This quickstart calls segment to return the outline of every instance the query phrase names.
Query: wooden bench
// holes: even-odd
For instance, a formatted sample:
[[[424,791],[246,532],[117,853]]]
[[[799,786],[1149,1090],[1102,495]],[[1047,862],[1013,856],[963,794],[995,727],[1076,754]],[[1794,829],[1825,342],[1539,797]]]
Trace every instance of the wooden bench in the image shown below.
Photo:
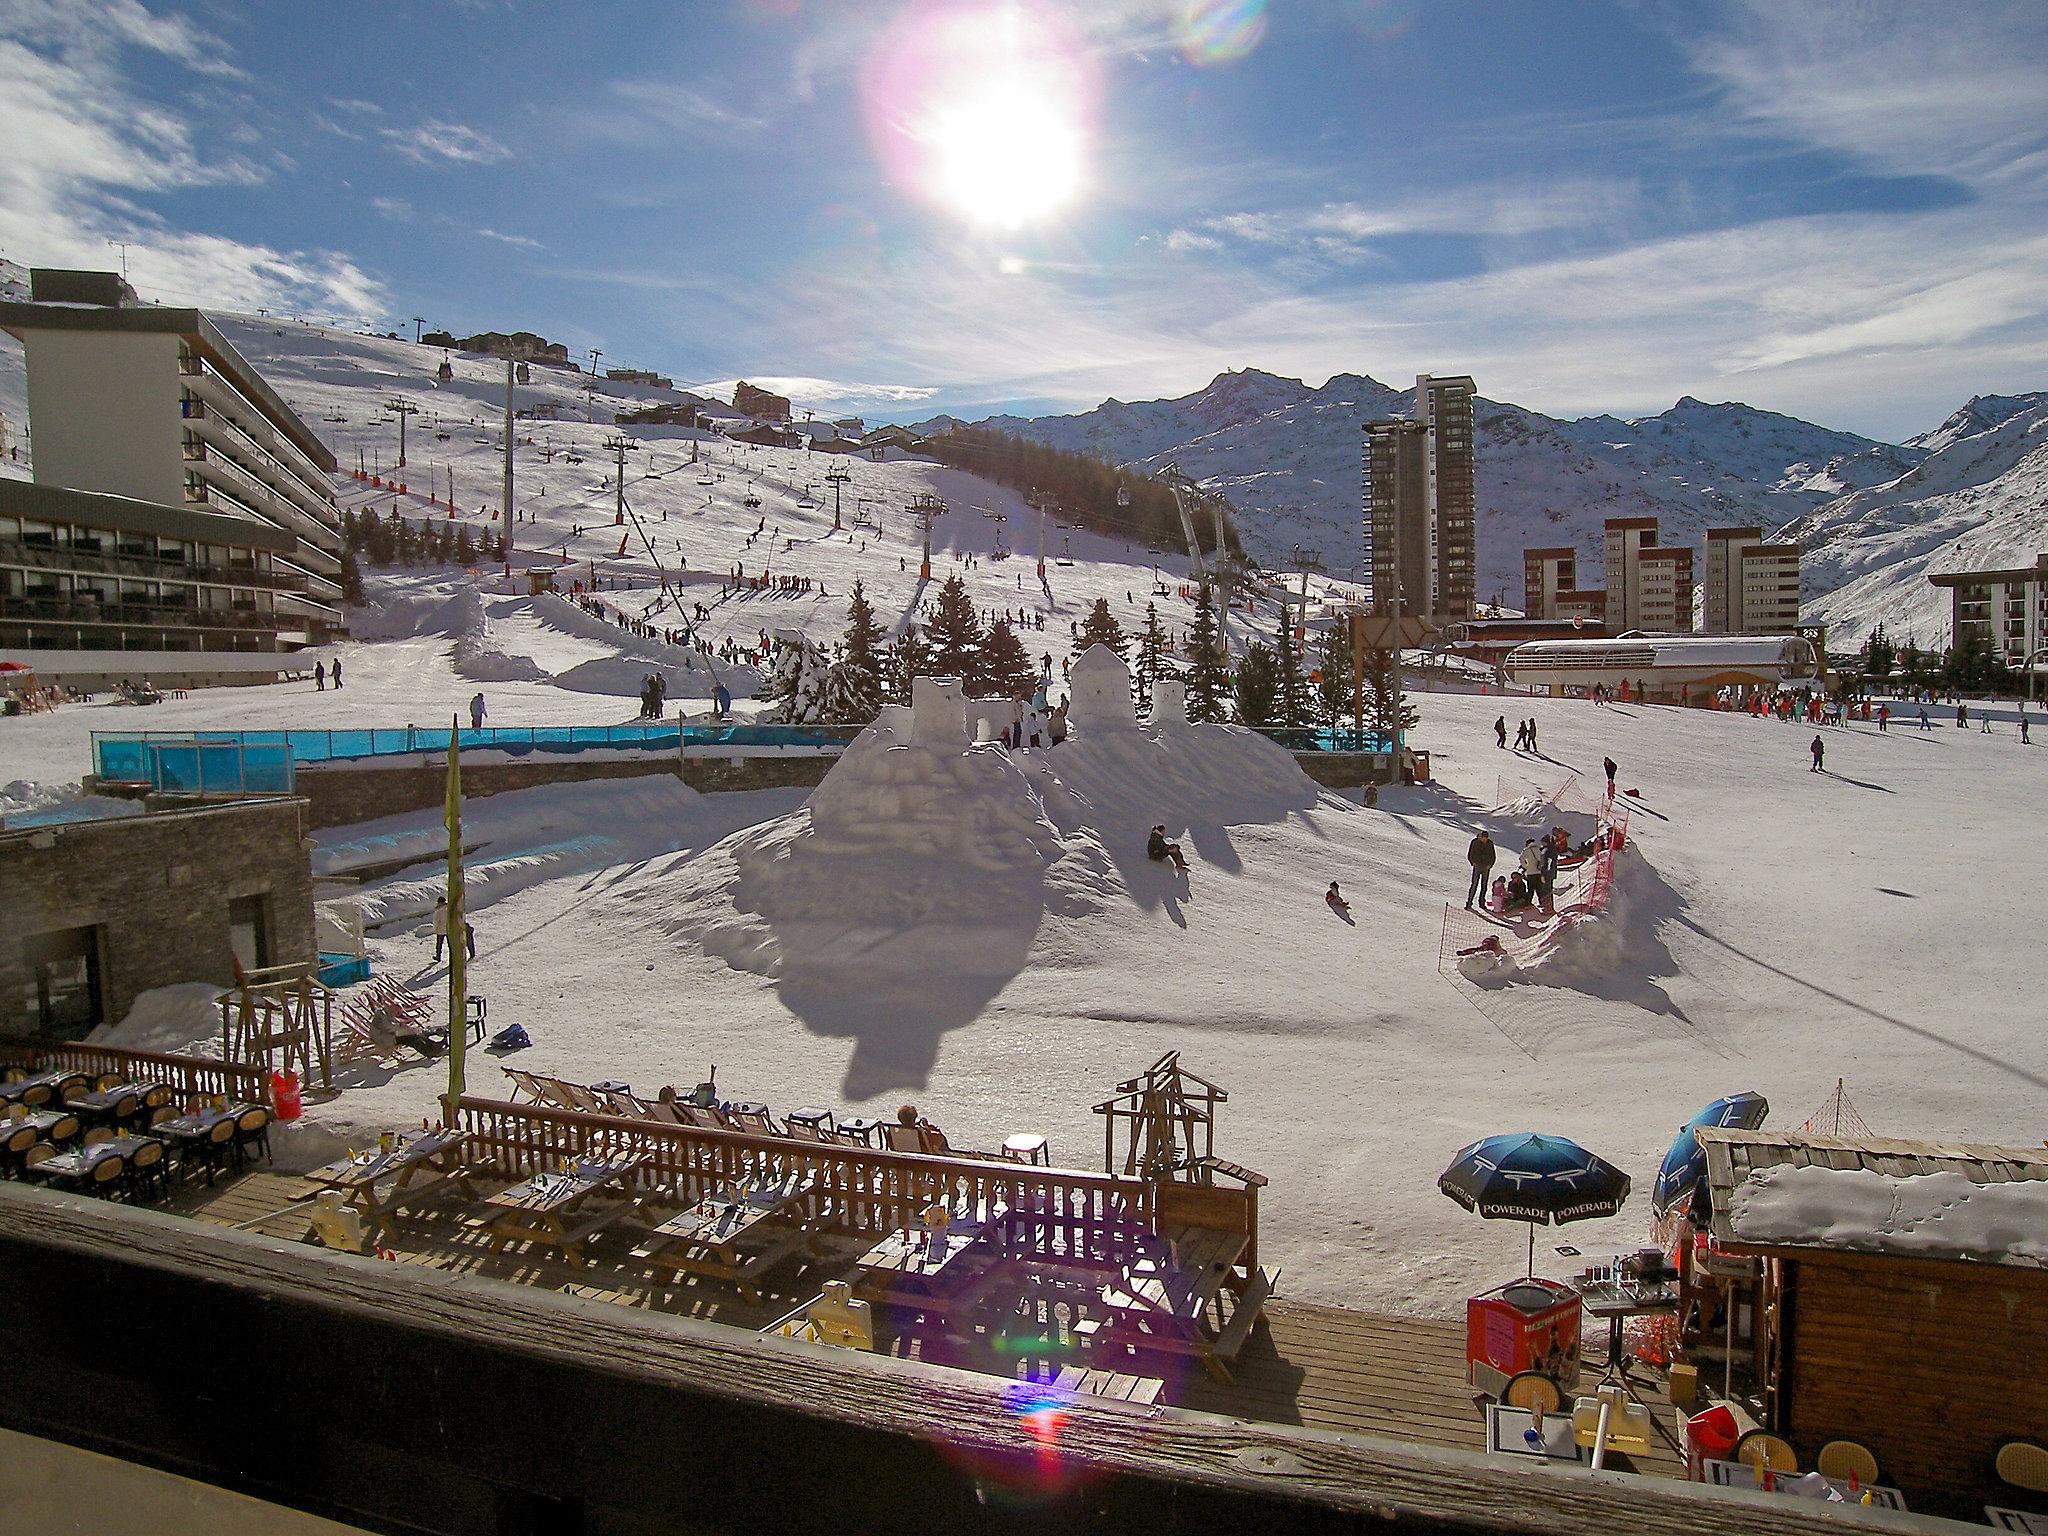
[[[1061,1369],[1053,1383],[1055,1389],[1145,1406],[1157,1403],[1163,1391],[1164,1383],[1158,1378],[1126,1373],[1069,1366]]]

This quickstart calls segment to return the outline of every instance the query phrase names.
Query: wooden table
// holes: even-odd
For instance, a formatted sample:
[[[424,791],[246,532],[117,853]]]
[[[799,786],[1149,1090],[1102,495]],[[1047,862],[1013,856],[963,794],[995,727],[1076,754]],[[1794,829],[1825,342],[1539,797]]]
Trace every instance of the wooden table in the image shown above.
[[[1165,1384],[1160,1379],[1140,1375],[1067,1366],[1059,1371],[1053,1384],[1056,1389],[1145,1406],[1157,1403]]]
[[[854,1291],[867,1299],[942,1316],[978,1268],[977,1260],[988,1252],[984,1240],[989,1225],[973,1219],[956,1219],[947,1226],[938,1252],[929,1252],[927,1232],[921,1227],[892,1230],[855,1262]]]
[[[1778,1473],[1773,1475],[1773,1486],[1766,1487],[1758,1481],[1756,1470],[1744,1463],[1721,1460],[1709,1460],[1704,1463],[1710,1485],[1767,1492],[1793,1497],[1807,1497],[1813,1502],[1823,1502],[1790,1486],[1808,1474]],[[1863,1493],[1869,1493],[1873,1507],[1900,1510],[1907,1508],[1903,1495],[1898,1489],[1877,1485],[1865,1485],[1857,1493],[1851,1494],[1847,1480],[1828,1477],[1823,1482],[1847,1503],[1858,1504]]]
[[[306,1174],[306,1179],[315,1186],[297,1198],[309,1199],[323,1190],[336,1190],[360,1213],[373,1240],[379,1230],[393,1229],[396,1214],[453,1183],[467,1199],[475,1200],[477,1192],[467,1176],[464,1135],[458,1130],[417,1131],[400,1137],[387,1152],[354,1154]],[[380,1196],[377,1185],[389,1179],[389,1188]]]
[[[567,1257],[582,1258],[581,1247],[593,1235],[635,1209],[639,1203],[628,1187],[632,1176],[648,1161],[644,1156],[580,1159],[570,1172],[543,1172],[484,1201],[483,1223],[495,1252],[516,1241],[558,1247]],[[594,1213],[573,1221],[582,1207],[597,1191],[613,1189],[623,1198],[608,1203]]]
[[[165,1085],[146,1082],[122,1082],[104,1089],[75,1094],[65,1101],[66,1108],[95,1123],[116,1123],[137,1117],[147,1110],[168,1102],[170,1089]]]
[[[775,1265],[806,1241],[803,1220],[813,1204],[814,1179],[791,1173],[775,1179],[758,1180],[716,1191],[652,1229],[633,1255],[673,1275],[694,1273],[730,1281],[750,1303],[759,1303],[760,1292],[753,1279]]]

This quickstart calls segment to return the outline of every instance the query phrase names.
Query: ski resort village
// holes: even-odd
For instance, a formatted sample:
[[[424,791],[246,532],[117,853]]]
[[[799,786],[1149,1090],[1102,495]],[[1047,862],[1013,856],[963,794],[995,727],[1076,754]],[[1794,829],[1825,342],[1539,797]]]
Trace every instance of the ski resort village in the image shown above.
[[[608,20],[523,5],[425,8],[376,67],[336,60],[300,13],[101,0],[0,12],[0,1112],[0,1531],[601,1536],[696,1532],[2048,1532],[2048,1046],[2035,875],[2048,849],[2048,360],[2040,351],[2048,28],[2025,8],[1957,15],[1590,6],[1550,21],[1410,3],[738,3]],[[1424,122],[1434,161],[1395,165]]]

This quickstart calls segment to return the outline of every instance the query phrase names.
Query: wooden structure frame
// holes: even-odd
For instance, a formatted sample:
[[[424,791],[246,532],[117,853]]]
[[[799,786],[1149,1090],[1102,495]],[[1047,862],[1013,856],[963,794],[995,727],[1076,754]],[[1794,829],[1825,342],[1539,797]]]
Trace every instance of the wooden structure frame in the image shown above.
[[[1879,1243],[1766,1241],[1746,1236],[1731,1197],[1753,1174],[1774,1168],[1803,1167],[1904,1177],[1959,1173],[1978,1186],[2048,1180],[2048,1149],[1705,1129],[1698,1133],[1707,1158],[1712,1237],[1718,1250],[1760,1260],[1759,1321],[1763,1423],[1811,1459],[1828,1440],[1850,1439],[1868,1447],[1899,1487],[1976,1504],[1992,1489],[1991,1464],[1999,1443],[2037,1434],[2048,1419],[2048,1263],[2021,1253],[1964,1257],[1886,1252]]]
[[[1828,1536],[1843,1529],[1838,1515],[1791,1499],[1613,1474],[1543,1475],[1409,1444],[1104,1400],[1084,1392],[1060,1398],[1057,1417],[1020,1412],[1015,1384],[929,1364],[763,1337],[713,1323],[288,1243],[135,1208],[0,1183],[0,1258],[15,1304],[0,1309],[0,1350],[39,1368],[0,1374],[0,1424],[378,1530],[430,1536],[581,1535],[689,1528],[712,1536],[770,1529],[1048,1536],[1230,1536],[1276,1530],[1295,1536],[1608,1536],[1620,1530],[1646,1536]],[[166,1384],[235,1382],[237,1390],[169,1411]],[[1954,1529],[1907,1515],[1886,1522],[1900,1533]],[[92,1391],[50,1392],[50,1380],[91,1383]]]
[[[238,965],[236,987],[218,994],[223,1059],[256,1067],[267,1084],[272,1074],[290,1071],[306,1086],[332,1091],[333,1043],[333,993],[315,978],[316,964],[295,964],[244,972]]]

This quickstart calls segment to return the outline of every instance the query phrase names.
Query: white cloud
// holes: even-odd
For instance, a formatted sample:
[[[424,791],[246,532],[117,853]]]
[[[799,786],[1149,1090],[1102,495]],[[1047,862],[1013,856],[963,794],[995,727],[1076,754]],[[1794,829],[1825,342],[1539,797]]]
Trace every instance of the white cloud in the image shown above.
[[[930,399],[937,391],[930,387],[849,382],[817,377],[747,374],[746,381],[790,399],[795,410],[827,414],[840,414],[914,404]],[[703,395],[730,398],[738,378],[683,385],[687,390]]]
[[[609,110],[594,120],[602,130],[620,137],[639,137],[659,131],[692,133],[706,128],[731,133],[752,133],[766,127],[765,118],[721,101],[703,89],[675,82],[638,80],[614,82],[609,92],[623,107]]]
[[[540,250],[545,248],[540,241],[524,235],[502,232],[486,227],[479,226],[474,228],[473,232],[480,237],[508,245],[527,249]]]
[[[421,165],[490,163],[510,158],[511,150],[488,135],[465,125],[438,119],[432,119],[410,128],[386,128],[378,131],[394,151]]]
[[[142,48],[210,78],[233,75],[220,44],[181,19],[156,17],[128,0],[67,4],[6,0],[0,15],[0,144],[0,244],[18,258],[37,264],[103,266],[115,259],[108,242],[125,241],[132,279],[145,294],[179,302],[369,313],[376,308],[377,285],[352,262],[336,254],[291,252],[177,229],[149,208],[153,196],[205,185],[256,183],[264,173],[244,158],[203,150],[185,116],[140,96],[121,70],[123,52]]]

